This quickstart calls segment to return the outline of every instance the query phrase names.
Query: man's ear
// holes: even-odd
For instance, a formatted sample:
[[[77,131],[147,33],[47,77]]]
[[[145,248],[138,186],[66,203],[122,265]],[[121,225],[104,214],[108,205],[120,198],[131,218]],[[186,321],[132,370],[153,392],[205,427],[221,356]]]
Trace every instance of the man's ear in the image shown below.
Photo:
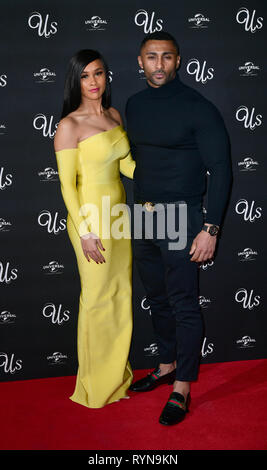
[[[141,56],[138,56],[137,61],[138,59],[138,63],[141,69],[142,68],[143,70],[143,64]]]

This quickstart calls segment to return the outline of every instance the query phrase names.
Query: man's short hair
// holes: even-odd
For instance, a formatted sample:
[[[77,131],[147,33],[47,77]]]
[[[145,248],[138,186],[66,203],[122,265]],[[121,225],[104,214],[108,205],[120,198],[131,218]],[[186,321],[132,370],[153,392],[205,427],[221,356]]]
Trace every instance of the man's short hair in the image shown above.
[[[179,54],[179,46],[176,40],[170,33],[163,31],[156,31],[145,36],[141,43],[140,47],[140,51],[146,43],[147,41],[152,40],[164,40],[171,41],[175,47],[177,51],[178,56]]]

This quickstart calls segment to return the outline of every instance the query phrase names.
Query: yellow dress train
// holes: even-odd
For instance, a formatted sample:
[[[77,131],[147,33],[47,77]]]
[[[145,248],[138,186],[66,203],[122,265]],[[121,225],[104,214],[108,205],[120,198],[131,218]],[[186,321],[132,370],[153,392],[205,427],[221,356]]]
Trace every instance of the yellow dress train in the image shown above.
[[[120,173],[132,179],[136,163],[132,159],[127,134],[121,125],[89,137],[79,142],[77,148],[56,151],[56,156],[62,195],[68,212],[67,221],[67,231],[76,254],[81,286],[78,322],[78,369],[75,390],[70,400],[91,408],[99,408],[125,397],[133,377],[132,371],[128,358],[132,333],[132,257],[129,222],[129,215],[127,211],[125,190],[120,178]],[[105,250],[101,252],[107,262],[99,264],[92,260],[88,261],[83,253],[80,236],[92,231],[100,237]]]

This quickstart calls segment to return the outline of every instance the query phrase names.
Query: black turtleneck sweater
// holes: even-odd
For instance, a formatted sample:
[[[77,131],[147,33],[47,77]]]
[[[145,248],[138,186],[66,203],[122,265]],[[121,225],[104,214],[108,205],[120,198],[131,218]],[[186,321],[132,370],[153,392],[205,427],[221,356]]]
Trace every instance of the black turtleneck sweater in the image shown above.
[[[217,108],[197,91],[181,82],[177,74],[174,79],[158,88],[151,87],[147,82],[147,88],[129,98],[126,107],[127,131],[130,142],[133,157],[136,161],[136,168],[134,174],[134,201],[169,202],[180,200],[188,202],[201,201],[206,189],[206,175],[209,171],[209,179],[205,222],[220,225],[228,197],[232,176],[228,135],[222,118]]]

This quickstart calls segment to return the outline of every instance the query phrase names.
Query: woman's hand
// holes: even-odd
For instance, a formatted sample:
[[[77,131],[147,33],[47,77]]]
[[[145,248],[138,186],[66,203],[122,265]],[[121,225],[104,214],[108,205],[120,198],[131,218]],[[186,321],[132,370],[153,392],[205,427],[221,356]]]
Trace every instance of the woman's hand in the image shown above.
[[[106,262],[105,259],[102,254],[99,250],[105,251],[105,250],[99,237],[92,232],[89,233],[81,237],[81,242],[83,251],[86,258],[90,263],[90,258],[92,258],[97,264],[101,262],[101,264]]]

